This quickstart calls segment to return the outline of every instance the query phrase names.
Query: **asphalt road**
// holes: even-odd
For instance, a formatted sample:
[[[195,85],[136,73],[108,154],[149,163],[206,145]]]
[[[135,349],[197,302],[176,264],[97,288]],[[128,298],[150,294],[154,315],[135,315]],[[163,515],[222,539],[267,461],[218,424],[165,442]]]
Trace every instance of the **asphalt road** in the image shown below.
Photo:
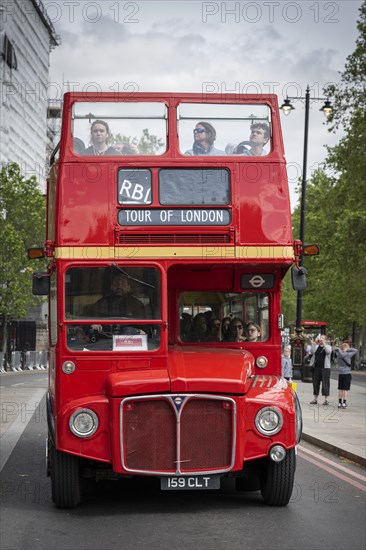
[[[44,400],[39,406],[29,400],[32,396],[41,394],[46,386],[47,373],[22,373],[18,375],[1,375],[2,421],[1,454],[3,450],[3,443],[16,426],[15,417],[21,419],[18,438],[0,474],[1,502],[0,527],[0,550],[80,550],[116,549],[121,550],[254,549],[295,549],[365,550],[365,469],[302,442],[299,448],[295,489],[290,504],[284,508],[266,507],[258,493],[237,493],[229,480],[219,491],[161,492],[156,480],[144,479],[121,482],[102,482],[89,486],[81,506],[74,510],[59,510],[54,507],[51,498],[50,480],[45,475],[45,451],[46,423],[43,412]]]

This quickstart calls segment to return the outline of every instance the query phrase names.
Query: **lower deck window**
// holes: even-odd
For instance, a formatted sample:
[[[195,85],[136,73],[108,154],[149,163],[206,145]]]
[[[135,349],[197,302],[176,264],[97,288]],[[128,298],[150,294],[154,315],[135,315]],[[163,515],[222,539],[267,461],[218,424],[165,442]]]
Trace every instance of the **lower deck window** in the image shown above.
[[[185,292],[180,295],[180,315],[179,336],[182,341],[187,343],[202,342],[245,342],[249,343],[262,342],[268,339],[268,305],[269,301],[268,294],[248,292],[239,293],[211,292]]]

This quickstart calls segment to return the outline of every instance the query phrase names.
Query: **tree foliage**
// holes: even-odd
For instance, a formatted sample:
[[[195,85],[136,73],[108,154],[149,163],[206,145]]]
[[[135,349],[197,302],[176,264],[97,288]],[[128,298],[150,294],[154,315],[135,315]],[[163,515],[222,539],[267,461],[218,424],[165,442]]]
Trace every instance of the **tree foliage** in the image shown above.
[[[340,179],[335,181],[321,171],[315,173],[307,188],[306,242],[317,242],[320,246],[320,256],[305,258],[304,264],[308,270],[307,288],[303,296],[303,317],[307,318],[328,321],[338,334],[345,336],[351,334],[354,321],[360,326],[366,325],[366,317],[364,305],[366,296],[363,274],[366,267],[365,233],[360,235],[358,226],[361,222],[365,226],[366,211],[364,207],[357,210],[350,209],[344,187],[344,182]]]
[[[145,155],[154,155],[158,153],[161,148],[164,144],[162,139],[153,134],[150,134],[148,129],[143,129],[142,134],[139,138],[137,137],[126,136],[119,133],[115,135],[111,135],[110,139],[110,143],[113,145],[120,142],[126,145],[133,145],[137,146],[139,153]]]
[[[335,108],[334,114],[330,122],[330,132],[342,126],[345,135],[336,146],[328,149],[325,171],[317,171],[307,185],[306,214],[306,224],[305,228],[306,242],[319,242],[322,251],[319,257],[305,259],[304,263],[309,272],[308,287],[303,296],[303,317],[329,321],[339,335],[347,336],[352,334],[352,328],[355,324],[360,328],[366,326],[366,286],[364,282],[364,275],[366,271],[366,157],[365,153],[366,127],[366,1],[360,7],[360,19],[358,23],[359,36],[356,43],[356,49],[348,58],[339,84],[330,86],[324,90],[326,95],[330,97]],[[295,220],[299,214],[298,209],[295,213]]]
[[[1,243],[0,282],[0,315],[6,326],[6,321],[11,317],[15,318],[26,315],[28,307],[36,304],[37,300],[31,295],[31,273],[37,269],[37,262],[31,262],[27,256],[27,249],[44,243],[45,215],[45,201],[34,176],[28,179],[21,175],[20,167],[16,164],[12,163],[3,167],[0,173],[0,232],[2,237]]]
[[[356,41],[356,47],[353,53],[348,56],[344,70],[341,74],[341,79],[339,84],[331,84],[324,89],[324,93],[331,98],[334,108],[332,117],[329,120],[331,131],[341,126],[347,131],[349,123],[353,119],[357,119],[360,113],[365,113],[366,109],[365,79],[366,71],[366,1],[364,0],[360,8],[360,14],[357,26],[359,35]]]

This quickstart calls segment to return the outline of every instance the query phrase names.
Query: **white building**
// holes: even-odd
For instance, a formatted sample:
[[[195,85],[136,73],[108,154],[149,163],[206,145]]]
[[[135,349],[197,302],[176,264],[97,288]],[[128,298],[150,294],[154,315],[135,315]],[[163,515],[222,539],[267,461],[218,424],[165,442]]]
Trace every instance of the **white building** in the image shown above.
[[[43,186],[47,173],[46,164],[46,152],[50,138],[47,121],[49,64],[50,50],[61,42],[58,37],[41,0],[0,0],[0,158],[0,165],[15,162],[20,165],[25,176],[29,177],[34,175]]]

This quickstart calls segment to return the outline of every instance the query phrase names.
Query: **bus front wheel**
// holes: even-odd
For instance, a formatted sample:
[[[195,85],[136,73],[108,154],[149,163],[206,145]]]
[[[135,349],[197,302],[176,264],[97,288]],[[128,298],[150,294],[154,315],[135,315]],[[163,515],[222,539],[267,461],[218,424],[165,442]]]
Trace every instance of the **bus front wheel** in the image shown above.
[[[293,488],[296,463],[295,448],[288,450],[285,457],[281,462],[276,463],[269,459],[267,459],[263,469],[261,481],[261,494],[266,504],[274,506],[286,506],[291,498]]]
[[[57,508],[74,508],[79,504],[81,499],[80,482],[80,470],[78,457],[56,450],[55,446],[51,443],[50,448],[50,469],[52,488],[52,499]]]

